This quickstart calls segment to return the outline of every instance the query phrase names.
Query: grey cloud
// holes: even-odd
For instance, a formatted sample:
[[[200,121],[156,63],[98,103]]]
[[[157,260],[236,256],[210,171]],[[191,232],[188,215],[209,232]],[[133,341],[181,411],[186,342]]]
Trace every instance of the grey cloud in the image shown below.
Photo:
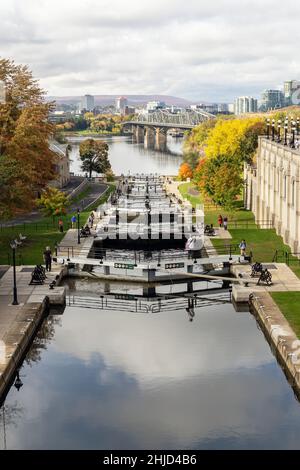
[[[299,32],[297,23],[300,11],[300,5],[292,0],[283,3],[278,0],[260,2],[256,0],[218,0],[209,4],[203,0],[189,0],[188,7],[180,0],[154,0],[150,3],[133,0],[122,1],[94,0],[54,0],[50,2],[43,0],[14,0],[8,5],[0,2],[1,29],[0,34],[0,56],[14,58],[16,62],[28,64],[50,94],[117,93],[171,93],[195,100],[230,101],[240,93],[257,94],[266,87],[274,87],[287,79],[297,78],[299,68],[298,47]]]

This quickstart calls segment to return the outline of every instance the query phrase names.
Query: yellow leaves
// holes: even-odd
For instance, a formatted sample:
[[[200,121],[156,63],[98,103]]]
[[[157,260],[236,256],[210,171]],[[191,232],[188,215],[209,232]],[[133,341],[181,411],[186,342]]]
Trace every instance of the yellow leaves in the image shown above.
[[[218,156],[235,156],[239,151],[241,143],[248,129],[249,129],[256,123],[262,120],[258,118],[252,118],[248,119],[219,120],[214,128],[210,130],[205,143],[206,144],[205,153],[208,158],[212,158]]]

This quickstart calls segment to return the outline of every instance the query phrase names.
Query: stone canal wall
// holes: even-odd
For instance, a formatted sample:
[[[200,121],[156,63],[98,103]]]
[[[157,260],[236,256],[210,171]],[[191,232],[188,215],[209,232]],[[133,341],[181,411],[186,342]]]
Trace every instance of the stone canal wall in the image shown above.
[[[0,394],[0,404],[4,400],[5,395],[14,379],[17,371],[34,339],[38,331],[43,320],[48,313],[51,305],[64,305],[66,298],[66,288],[58,285],[67,273],[67,267],[55,267],[51,273],[47,273],[47,278],[44,285],[30,285],[31,273],[32,267],[17,267],[17,280],[19,305],[11,305],[12,295],[12,268],[9,269],[0,280]],[[56,284],[53,290],[49,288],[50,284],[55,278]]]
[[[5,334],[2,344],[0,360],[0,404],[13,379],[16,372],[35,336],[45,316],[49,310],[49,298],[45,297],[42,303],[28,303],[20,308],[19,312],[15,320]]]
[[[266,337],[282,366],[285,373],[294,389],[296,394],[300,399],[300,341],[268,292],[258,292],[260,293],[250,295],[249,301],[251,310],[255,315],[264,332]]]

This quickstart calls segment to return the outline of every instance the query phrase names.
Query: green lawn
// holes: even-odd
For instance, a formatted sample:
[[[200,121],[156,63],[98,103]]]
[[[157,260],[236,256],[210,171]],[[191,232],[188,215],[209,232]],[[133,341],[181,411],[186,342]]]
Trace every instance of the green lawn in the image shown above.
[[[50,246],[53,251],[55,243],[59,243],[64,236],[66,231],[70,226],[71,216],[77,213],[71,212],[65,216],[60,218],[64,221],[64,234],[58,230],[58,216],[53,221],[52,217],[45,217],[37,222],[23,224],[12,227],[0,227],[0,264],[11,264],[11,255],[10,242],[16,238],[19,238],[19,234],[25,235],[28,239],[17,250],[16,254],[17,260],[17,264],[35,264],[42,263],[43,259],[42,254],[46,246]],[[109,195],[115,188],[115,184],[110,184],[109,188],[100,200],[87,210],[80,213],[80,225],[84,225],[91,211],[95,209],[102,203],[106,201]]]
[[[300,311],[299,307],[300,303],[300,292],[273,292],[271,294],[273,299],[276,303],[281,311],[284,315],[288,321],[291,327],[300,339]]]
[[[226,214],[228,218],[228,227],[233,239],[227,240],[220,240],[211,238],[213,245],[221,250],[224,246],[229,244],[238,245],[242,239],[246,240],[248,253],[252,251],[254,261],[263,262],[272,262],[276,250],[283,252],[291,252],[290,248],[284,244],[282,238],[276,234],[274,229],[260,229],[256,226],[253,213],[242,208],[242,201],[237,201],[235,210]],[[217,220],[219,214],[225,215],[223,208],[217,207],[204,203],[205,217],[205,223],[217,226]],[[189,189],[194,188],[193,183],[184,183],[178,188],[183,197],[188,199],[194,207],[197,204],[202,203],[202,199],[201,195],[195,196],[189,195]],[[300,264],[298,259],[291,257],[291,261],[290,266],[297,276],[300,277]],[[279,262],[285,262],[284,257],[278,259]],[[237,249],[236,253],[240,252]]]
[[[224,212],[224,209],[222,207],[212,204],[208,204],[204,201],[205,221],[206,224],[212,224],[217,227],[217,221],[219,214],[226,215],[228,217],[229,229],[231,225],[239,227],[242,226],[250,226],[255,227],[254,216],[252,212],[247,210],[243,209],[243,205],[242,201],[236,201],[234,210],[230,212]],[[203,199],[201,195],[191,195],[189,191],[195,189],[196,189],[193,183],[184,183],[179,185],[178,189],[181,194],[184,198],[188,199],[194,207],[198,204],[203,204]]]
[[[259,262],[271,262],[273,259],[275,251],[278,250],[290,251],[290,248],[284,244],[282,238],[276,234],[274,229],[244,228],[246,229],[230,229],[230,234],[232,235],[232,239],[228,240],[224,240],[211,238],[212,243],[216,248],[220,247],[220,248],[224,247],[224,244],[239,244],[242,239],[245,239],[247,244],[247,253],[253,252],[253,260]]]

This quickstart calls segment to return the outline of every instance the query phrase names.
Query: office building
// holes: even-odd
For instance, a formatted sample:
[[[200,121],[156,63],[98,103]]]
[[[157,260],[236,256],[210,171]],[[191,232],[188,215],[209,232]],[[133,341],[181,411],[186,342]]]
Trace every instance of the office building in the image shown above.
[[[249,113],[253,113],[257,112],[257,99],[254,98],[250,96],[241,96],[243,97],[238,97],[235,101],[235,114],[238,115]]]
[[[128,101],[126,97],[122,96],[116,99],[115,108],[116,106],[116,111],[122,114],[124,113],[125,109],[128,104]]]
[[[166,106],[167,105],[163,102],[159,101],[151,101],[147,103],[146,108],[148,112],[152,112],[160,109],[164,109]]]
[[[281,90],[277,90],[267,89],[262,92],[260,104],[260,110],[263,111],[267,111],[276,109],[284,107],[285,103],[284,95],[282,91]]]
[[[293,96],[300,88],[300,82],[296,80],[291,80],[289,81],[285,81],[284,84],[284,96],[285,106],[287,106],[295,104],[299,104],[299,100],[298,95],[293,97]]]
[[[95,105],[94,104],[94,96],[90,95],[85,95],[82,97],[81,104],[81,110],[88,111],[93,111]]]

